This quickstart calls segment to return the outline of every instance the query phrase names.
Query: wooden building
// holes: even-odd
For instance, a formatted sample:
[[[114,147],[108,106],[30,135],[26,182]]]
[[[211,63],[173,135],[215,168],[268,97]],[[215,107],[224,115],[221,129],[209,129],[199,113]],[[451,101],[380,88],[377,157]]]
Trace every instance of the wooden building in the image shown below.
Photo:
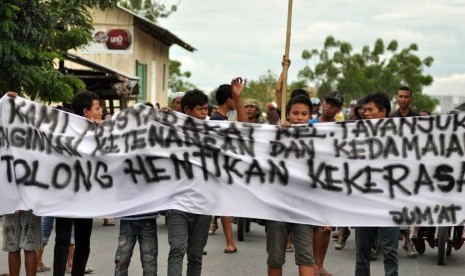
[[[94,22],[94,42],[90,45],[77,51],[70,51],[66,57],[64,65],[66,71],[79,77],[85,81],[89,90],[94,91],[105,100],[107,107],[111,109],[111,113],[126,106],[127,101],[159,103],[163,106],[167,106],[169,73],[169,48],[175,44],[193,53],[194,48],[169,31],[127,9],[120,7],[111,9],[103,10],[96,9],[92,11]]]

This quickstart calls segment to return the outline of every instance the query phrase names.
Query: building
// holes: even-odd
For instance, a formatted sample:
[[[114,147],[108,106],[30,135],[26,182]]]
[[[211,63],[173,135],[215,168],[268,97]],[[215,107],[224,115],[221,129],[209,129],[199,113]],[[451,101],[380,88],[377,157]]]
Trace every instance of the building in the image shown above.
[[[455,93],[457,94],[439,95],[428,95],[431,97],[438,100],[439,102],[439,106],[440,108],[435,112],[441,114],[448,113],[454,110],[462,110],[463,112],[463,105],[465,102],[465,98],[464,94],[460,95],[460,93]]]
[[[95,91],[105,102],[111,113],[121,108],[125,108],[128,101],[159,103],[163,106],[167,106],[169,73],[169,50],[172,45],[178,45],[188,51],[194,52],[194,48],[169,31],[138,15],[131,11],[121,7],[117,7],[110,9],[103,10],[96,9],[92,11],[94,22],[94,42],[85,48],[69,52],[64,63],[64,67],[66,71],[79,77],[87,84],[88,90]]]

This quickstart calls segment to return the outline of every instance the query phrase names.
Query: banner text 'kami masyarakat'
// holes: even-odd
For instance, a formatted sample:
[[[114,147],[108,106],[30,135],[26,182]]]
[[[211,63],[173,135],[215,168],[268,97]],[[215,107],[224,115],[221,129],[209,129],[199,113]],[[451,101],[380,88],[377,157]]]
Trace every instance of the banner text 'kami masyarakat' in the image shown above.
[[[4,96],[1,100],[0,141],[0,214],[11,213],[18,209],[32,209],[38,215],[73,217],[116,217],[169,209],[178,209],[194,213],[257,218],[322,225],[365,226],[414,225],[456,225],[464,222],[465,146],[465,114],[404,118],[395,118],[281,128],[276,126],[197,120],[175,112],[163,112],[144,105],[138,105],[119,112],[98,126],[83,118],[23,99]]]

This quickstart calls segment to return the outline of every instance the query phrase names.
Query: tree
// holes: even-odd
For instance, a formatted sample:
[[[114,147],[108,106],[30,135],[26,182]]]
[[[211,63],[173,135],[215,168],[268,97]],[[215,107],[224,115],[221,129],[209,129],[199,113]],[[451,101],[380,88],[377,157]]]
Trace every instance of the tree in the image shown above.
[[[169,71],[169,89],[174,92],[182,92],[196,88],[195,87],[195,86],[186,80],[191,77],[191,72],[187,71],[183,72],[181,70],[181,62],[180,62],[176,60],[170,60]]]
[[[177,10],[178,5],[180,4],[181,0],[173,0],[174,4],[168,5],[166,0],[119,0],[119,4],[124,7],[135,12],[141,16],[146,18],[151,21],[157,23],[157,18],[165,18],[167,17]]]
[[[404,86],[410,87],[414,94],[416,108],[433,110],[438,101],[422,93],[423,87],[432,84],[433,80],[432,76],[424,74],[423,70],[433,64],[433,57],[427,57],[422,60],[413,52],[418,51],[418,45],[412,44],[406,48],[398,50],[398,44],[396,40],[391,41],[386,47],[383,39],[376,39],[372,49],[368,46],[364,46],[360,53],[355,53],[350,43],[337,40],[331,36],[327,36],[322,49],[304,50],[301,57],[306,61],[306,65],[298,74],[299,80],[318,88],[319,93],[323,94],[332,90],[338,90],[344,93],[347,99],[357,99],[371,92],[382,91],[391,96],[395,95],[399,87]]]
[[[50,0],[46,1],[36,0],[3,0],[0,5],[0,42],[1,70],[0,87],[1,91],[13,90],[26,95],[33,99],[38,98],[47,102],[56,101],[70,102],[74,90],[84,88],[84,83],[73,76],[62,74],[57,68],[56,60],[63,60],[62,54],[71,49],[75,49],[91,42],[93,28],[91,15],[88,10],[94,7],[103,9],[116,5],[116,0]]]
[[[261,107],[261,110],[265,110],[264,108],[267,103],[271,102],[276,101],[276,91],[277,75],[270,70],[268,70],[266,74],[260,76],[258,80],[249,80],[246,88],[243,94],[244,99],[254,99],[258,101]]]

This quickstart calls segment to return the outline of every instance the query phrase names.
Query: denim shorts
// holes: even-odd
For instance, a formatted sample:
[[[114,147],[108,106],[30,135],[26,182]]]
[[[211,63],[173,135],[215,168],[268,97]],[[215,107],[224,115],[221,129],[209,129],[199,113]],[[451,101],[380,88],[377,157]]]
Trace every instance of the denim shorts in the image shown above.
[[[268,257],[267,262],[268,266],[276,268],[282,267],[285,263],[286,247],[289,233],[292,233],[292,236],[295,253],[295,265],[314,266],[313,245],[313,225],[308,225],[291,223],[274,221],[267,221],[266,226],[266,233]]]
[[[4,215],[3,220],[3,245],[2,250],[8,252],[15,252],[21,249],[28,251],[34,251],[42,248],[42,241],[41,218],[33,214],[32,211],[21,211],[17,213]]]

